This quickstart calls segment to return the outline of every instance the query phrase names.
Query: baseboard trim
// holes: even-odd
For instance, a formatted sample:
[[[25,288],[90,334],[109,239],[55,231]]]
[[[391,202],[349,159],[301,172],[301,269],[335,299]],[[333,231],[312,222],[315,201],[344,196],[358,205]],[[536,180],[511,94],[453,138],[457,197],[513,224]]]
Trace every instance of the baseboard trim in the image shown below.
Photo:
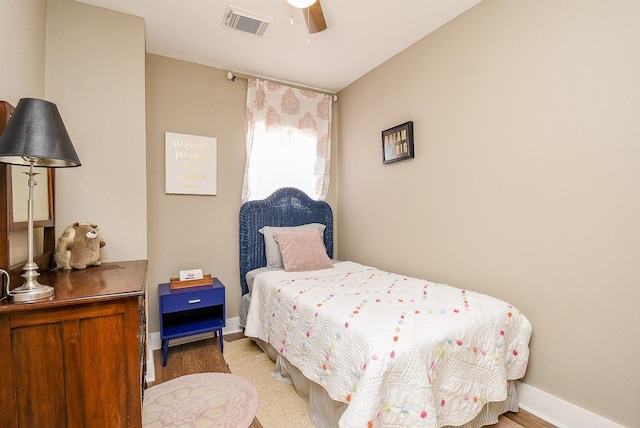
[[[573,428],[577,427],[586,428],[624,428],[618,424],[561,399],[551,395],[541,390],[522,382],[516,382],[516,388],[518,393],[519,405],[522,409],[560,428]]]
[[[155,381],[155,370],[153,356],[153,351],[156,350],[161,349],[162,343],[160,332],[154,332],[149,334],[148,340],[147,363],[147,370],[145,376],[146,382],[151,382]],[[202,333],[204,334],[195,335],[172,340],[169,346],[173,346],[192,342],[212,337],[213,333]],[[226,334],[241,332],[242,330],[239,323],[239,317],[226,319],[226,326],[223,330],[223,335]]]

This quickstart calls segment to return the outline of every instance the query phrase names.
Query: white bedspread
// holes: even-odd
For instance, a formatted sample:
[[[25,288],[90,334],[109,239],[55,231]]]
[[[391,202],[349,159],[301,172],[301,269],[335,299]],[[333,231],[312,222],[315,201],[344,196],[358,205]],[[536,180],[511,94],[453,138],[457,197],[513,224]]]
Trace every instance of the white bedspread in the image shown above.
[[[460,425],[472,419],[486,402],[506,400],[508,381],[524,376],[528,361],[531,325],[524,315],[508,303],[479,293],[386,272],[351,262],[343,262],[333,268],[310,272],[267,272],[258,275],[254,282],[245,335],[259,338],[269,343],[310,379],[324,387],[331,398],[349,404],[340,421],[340,427],[438,427],[446,425]]]

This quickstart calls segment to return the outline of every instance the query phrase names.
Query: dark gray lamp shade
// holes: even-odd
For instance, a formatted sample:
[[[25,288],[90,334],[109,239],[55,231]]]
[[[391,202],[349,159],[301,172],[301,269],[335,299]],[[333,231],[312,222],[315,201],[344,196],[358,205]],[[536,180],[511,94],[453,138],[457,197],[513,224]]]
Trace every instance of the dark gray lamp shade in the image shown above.
[[[31,98],[23,98],[19,102],[0,137],[0,162],[18,165],[30,166],[30,158],[35,159],[34,167],[73,167],[82,165],[72,144],[56,105],[47,101]]]

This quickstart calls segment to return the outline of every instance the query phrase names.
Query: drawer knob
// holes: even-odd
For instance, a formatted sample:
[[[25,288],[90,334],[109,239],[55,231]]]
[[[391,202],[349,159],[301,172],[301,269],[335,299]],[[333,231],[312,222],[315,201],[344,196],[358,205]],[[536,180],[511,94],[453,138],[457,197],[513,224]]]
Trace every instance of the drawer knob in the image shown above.
[[[200,303],[201,299],[193,299],[188,301],[189,304],[195,304]]]

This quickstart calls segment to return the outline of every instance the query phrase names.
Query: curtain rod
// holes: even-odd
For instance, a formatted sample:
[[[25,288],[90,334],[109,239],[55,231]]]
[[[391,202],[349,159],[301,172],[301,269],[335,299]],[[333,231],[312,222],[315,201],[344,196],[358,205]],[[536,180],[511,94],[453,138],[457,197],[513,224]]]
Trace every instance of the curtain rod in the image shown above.
[[[318,88],[306,86],[286,81],[274,79],[263,76],[254,75],[241,72],[235,72],[229,71],[225,74],[228,80],[233,81],[237,78],[239,78],[247,80],[251,78],[265,80],[276,83],[288,85],[298,89],[315,91],[323,94],[332,96],[334,102],[338,100],[338,97],[335,92],[330,91]]]

